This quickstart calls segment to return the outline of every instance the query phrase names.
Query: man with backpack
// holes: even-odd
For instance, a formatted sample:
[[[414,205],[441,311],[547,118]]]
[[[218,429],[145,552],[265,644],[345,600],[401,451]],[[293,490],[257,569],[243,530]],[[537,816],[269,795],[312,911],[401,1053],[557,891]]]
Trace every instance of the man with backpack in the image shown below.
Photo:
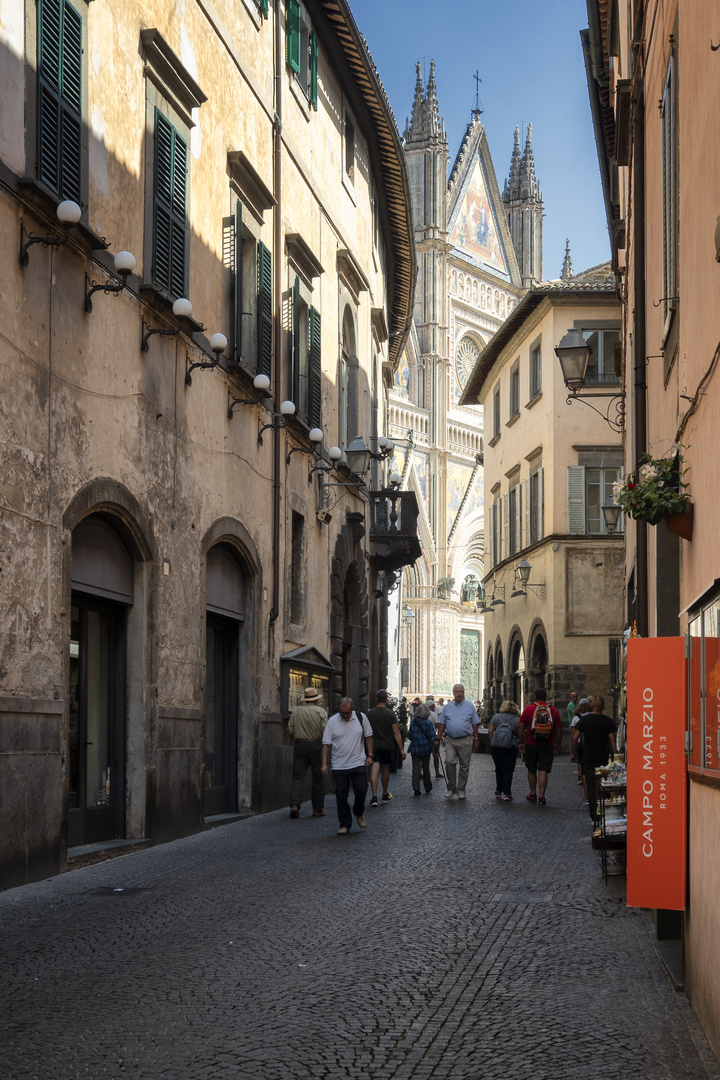
[[[546,805],[546,791],[548,776],[552,768],[554,757],[559,751],[562,734],[562,725],[558,711],[547,703],[547,691],[540,686],[536,691],[534,702],[526,706],[521,716],[518,730],[519,748],[524,757],[528,773],[529,793],[525,798],[529,801]]]

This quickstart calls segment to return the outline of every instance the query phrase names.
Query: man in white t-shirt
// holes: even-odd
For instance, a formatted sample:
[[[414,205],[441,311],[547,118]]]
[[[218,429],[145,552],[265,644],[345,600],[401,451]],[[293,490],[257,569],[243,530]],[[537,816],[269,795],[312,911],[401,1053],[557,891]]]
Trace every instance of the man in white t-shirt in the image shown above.
[[[354,796],[353,812],[360,828],[365,828],[364,808],[368,785],[367,766],[373,763],[373,746],[371,725],[365,713],[356,714],[351,698],[345,697],[340,700],[337,713],[330,717],[326,724],[323,736],[321,773],[327,776],[329,752],[332,747],[332,773],[335,786],[339,824],[338,835],[347,835],[352,825],[352,816],[348,800],[349,790],[352,784]]]

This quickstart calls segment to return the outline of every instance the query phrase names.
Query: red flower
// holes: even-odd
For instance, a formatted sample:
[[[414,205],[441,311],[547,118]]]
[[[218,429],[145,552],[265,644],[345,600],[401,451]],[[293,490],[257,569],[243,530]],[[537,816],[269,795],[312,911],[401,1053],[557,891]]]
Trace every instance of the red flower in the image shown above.
[[[627,485],[629,490],[635,489],[638,485],[630,481],[629,480]]]

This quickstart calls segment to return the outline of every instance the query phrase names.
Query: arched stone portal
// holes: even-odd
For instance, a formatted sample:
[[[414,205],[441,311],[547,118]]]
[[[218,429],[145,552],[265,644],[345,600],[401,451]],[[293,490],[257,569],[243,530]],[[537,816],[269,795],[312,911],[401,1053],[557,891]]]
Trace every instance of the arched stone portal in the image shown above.
[[[336,542],[332,567],[331,590],[331,658],[335,668],[333,682],[332,707],[336,709],[340,696],[352,697],[355,707],[367,711],[369,696],[369,652],[370,636],[368,616],[368,595],[363,552],[360,543],[365,531],[363,513],[348,513],[347,522],[341,529]]]

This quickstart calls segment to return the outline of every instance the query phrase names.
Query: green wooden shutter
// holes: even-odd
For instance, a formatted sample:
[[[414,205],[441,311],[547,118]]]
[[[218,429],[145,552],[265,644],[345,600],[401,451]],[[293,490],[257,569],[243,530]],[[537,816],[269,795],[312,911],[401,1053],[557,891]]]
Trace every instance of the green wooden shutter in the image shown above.
[[[260,6],[262,15],[265,19],[269,19],[269,0],[260,0]]]
[[[258,247],[258,362],[257,371],[270,377],[272,368],[272,334],[273,328],[272,305],[272,254],[260,240]]]
[[[296,275],[292,292],[292,347],[289,383],[291,387],[292,398],[298,410],[300,403],[300,381],[301,353],[300,330],[300,308],[301,302],[299,277]]]
[[[499,559],[507,558],[510,553],[510,523],[509,500],[509,495],[502,496],[502,512],[503,528],[502,551]]]
[[[60,196],[80,203],[82,196],[81,162],[82,150],[82,17],[67,0],[38,0],[38,59],[37,176]]]
[[[286,15],[286,62],[295,73],[300,73],[301,23],[301,6],[299,0],[287,0]]]
[[[177,297],[185,295],[187,164],[187,144],[160,111],[155,112],[155,176],[154,199],[153,274],[155,283]]]
[[[319,311],[311,306],[309,313],[310,335],[308,420],[311,427],[321,427],[321,384],[322,380],[321,357],[321,316]]]
[[[235,226],[235,262],[234,285],[234,344],[233,357],[237,364],[242,364],[243,338],[243,243],[242,220],[242,205],[239,200],[236,205]]]
[[[317,111],[318,83],[318,44],[317,37],[314,31],[310,33],[309,47],[310,53],[310,83],[309,92],[310,102],[314,110]]]

